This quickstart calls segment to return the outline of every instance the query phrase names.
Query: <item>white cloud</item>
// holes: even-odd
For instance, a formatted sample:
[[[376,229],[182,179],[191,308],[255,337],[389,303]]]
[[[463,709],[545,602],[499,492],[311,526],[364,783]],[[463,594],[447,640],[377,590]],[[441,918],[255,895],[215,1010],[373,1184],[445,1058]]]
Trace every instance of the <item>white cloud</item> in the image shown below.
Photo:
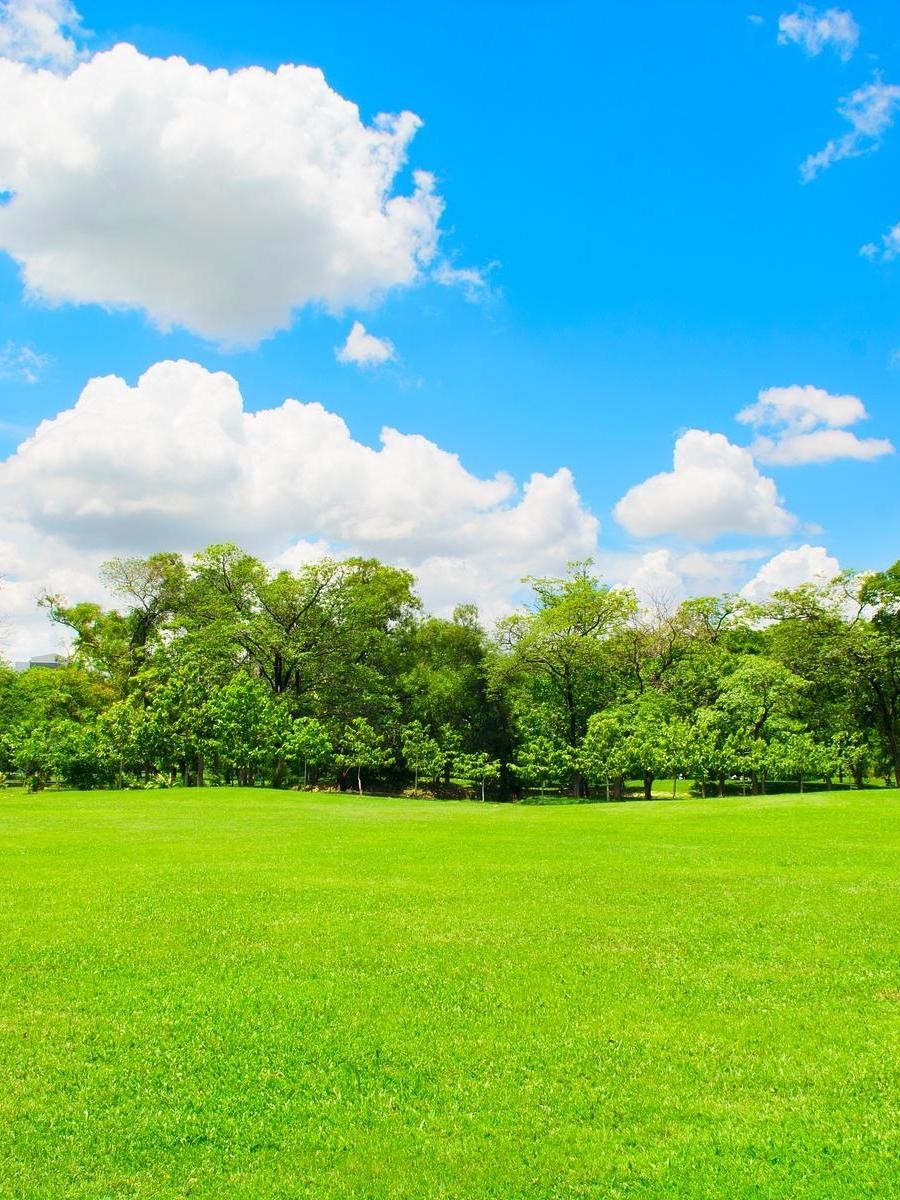
[[[188,552],[216,540],[232,539],[270,560],[297,561],[331,549],[375,555],[417,571],[427,603],[443,610],[462,600],[476,599],[489,615],[509,607],[524,574],[563,571],[567,562],[596,553],[599,522],[583,505],[569,470],[533,475],[521,489],[504,473],[484,480],[468,472],[457,457],[422,436],[383,429],[378,450],[354,440],[343,420],[318,404],[286,400],[278,407],[248,413],[235,379],[188,362],[162,362],[149,369],[133,388],[115,376],[91,379],[74,406],[45,422],[0,467],[0,573],[10,581],[0,600],[19,624],[43,587],[60,588],[75,597],[97,594],[93,573],[98,563],[113,554],[150,552],[165,547]],[[17,636],[19,655],[45,647],[32,625]]]
[[[492,290],[489,279],[490,273],[501,264],[495,261],[483,268],[467,267],[459,268],[444,260],[436,264],[432,275],[436,281],[449,287],[458,287],[462,289],[466,299],[473,304],[492,296]]]
[[[624,585],[634,590],[642,604],[672,606],[692,595],[716,595],[736,590],[755,564],[770,555],[772,551],[758,546],[724,550],[706,550],[695,547],[685,550],[674,549],[669,545],[643,550],[613,551],[602,548],[598,554],[597,565],[604,578],[617,585]]]
[[[805,434],[785,435],[775,439],[760,436],[753,444],[753,452],[762,462],[773,465],[788,466],[830,462],[839,459],[849,459],[867,461],[893,453],[895,449],[889,440],[878,438],[860,438],[848,431],[825,429]]]
[[[177,325],[225,344],[250,344],[290,324],[294,311],[306,305],[320,305],[335,312],[421,280],[435,258],[442,203],[430,174],[416,170],[411,192],[397,195],[396,183],[421,120],[411,112],[380,116],[366,126],[357,107],[330,88],[320,70],[302,66],[214,71],[179,58],[153,59],[126,43],[87,59],[63,77],[0,57],[0,190],[13,194],[0,208],[0,249],[18,261],[28,293],[48,303],[87,303],[143,310],[163,330]]]
[[[879,148],[885,132],[892,126],[896,110],[900,107],[900,86],[877,80],[858,89],[840,101],[837,111],[852,127],[850,132],[836,139],[830,140],[823,149],[809,156],[801,165],[801,172],[804,182],[809,182],[821,171],[841,160],[861,156]]]
[[[784,535],[793,528],[796,519],[781,506],[774,481],[760,474],[749,451],[733,444],[722,434],[692,429],[679,437],[675,445],[673,471],[655,475],[630,489],[615,507],[614,514],[618,522],[633,535],[643,538],[671,534],[706,542],[726,533]]]
[[[876,243],[868,243],[860,248],[860,253],[871,260],[879,259],[884,262],[891,261],[900,255],[900,222],[891,228],[882,236],[880,248]]]
[[[361,322],[357,320],[353,324],[343,345],[336,349],[336,356],[339,362],[346,364],[352,363],[362,367],[376,366],[397,359],[394,344],[388,338],[379,338],[369,333]]]
[[[763,565],[756,574],[741,590],[742,595],[753,601],[763,601],[779,590],[790,588],[809,582],[828,582],[840,573],[840,565],[837,559],[829,555],[824,547],[806,544],[796,548],[780,552]]]
[[[859,41],[859,29],[850,11],[830,8],[821,12],[811,5],[801,3],[795,12],[781,14],[778,23],[778,42],[783,45],[792,43],[800,45],[808,55],[815,56],[827,47],[832,47],[842,61],[849,61]]]
[[[0,6],[0,57],[53,69],[67,69],[79,59],[79,52],[71,33],[80,25],[80,18],[73,4],[66,0],[5,0]]]
[[[826,390],[810,385],[793,385],[786,387],[774,387],[760,391],[757,403],[742,409],[737,420],[757,427],[779,425],[796,432],[807,432],[820,425],[836,428],[847,426],[867,416],[864,405],[858,397],[848,394],[830,394]]]
[[[32,384],[38,381],[51,361],[49,355],[43,355],[26,345],[21,345],[8,341],[0,350],[0,380],[17,380]]]
[[[801,465],[844,458],[866,460],[892,453],[894,448],[888,439],[870,438],[862,439],[843,428],[868,417],[865,406],[858,397],[848,394],[836,395],[810,385],[769,388],[760,392],[757,403],[747,407],[737,414],[738,420],[764,432],[754,441],[751,450],[760,461],[780,465]]]

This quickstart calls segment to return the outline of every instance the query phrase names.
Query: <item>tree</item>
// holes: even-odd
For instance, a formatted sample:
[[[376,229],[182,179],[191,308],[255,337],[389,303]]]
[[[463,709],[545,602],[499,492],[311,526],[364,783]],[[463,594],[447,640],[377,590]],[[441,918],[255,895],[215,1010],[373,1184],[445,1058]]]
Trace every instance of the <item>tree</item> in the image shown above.
[[[418,605],[409,573],[368,559],[327,560],[302,565],[295,574],[284,570],[271,574],[260,561],[231,544],[211,546],[195,557],[186,601],[187,625],[197,638],[231,643],[247,665],[266,682],[275,696],[288,696],[298,710],[314,701],[320,716],[343,720],[364,711],[372,716],[392,706],[392,697],[385,695],[388,672],[384,668],[395,665],[397,631],[410,620]]]
[[[401,731],[401,745],[403,757],[408,767],[414,772],[414,789],[418,791],[420,773],[425,773],[431,780],[437,777],[443,765],[444,755],[441,747],[426,728],[417,720],[404,725]]]
[[[492,759],[485,751],[475,753],[458,755],[456,762],[456,768],[462,778],[472,781],[476,781],[480,786],[480,798],[483,803],[486,798],[486,782],[495,782],[499,780],[501,772],[501,764],[499,759]]]
[[[263,771],[274,755],[277,738],[276,727],[276,707],[268,688],[258,680],[242,672],[212,694],[208,701],[209,745],[215,752],[220,763],[230,773],[236,773],[238,782],[244,785],[252,785],[258,772]]]
[[[578,749],[578,761],[580,769],[589,782],[604,784],[607,801],[611,798],[611,782],[613,786],[612,795],[617,799],[624,798],[624,781],[630,762],[626,713],[620,708],[609,708],[595,714],[589,719],[587,729]]]
[[[859,602],[871,615],[867,626],[855,645],[855,657],[861,675],[868,685],[875,719],[893,769],[896,787],[900,787],[900,559],[886,570],[865,577],[859,591]]]
[[[509,765],[524,783],[531,786],[538,786],[543,797],[548,786],[563,786],[571,774],[573,756],[569,747],[561,740],[548,735],[536,735],[523,742],[518,751],[516,762]]]
[[[716,707],[727,723],[726,753],[741,774],[749,774],[754,792],[764,789],[766,758],[766,743],[775,735],[793,730],[797,725],[796,717],[806,685],[804,680],[773,659],[760,655],[746,655],[724,681]]]
[[[183,609],[187,572],[181,556],[174,553],[159,553],[146,558],[118,558],[105,563],[101,569],[101,579],[111,593],[127,601],[130,607],[124,615],[116,610],[106,610],[94,603],[67,605],[59,595],[45,595],[40,603],[48,609],[52,620],[72,630],[75,635],[74,656],[76,662],[98,672],[110,681],[118,695],[125,695],[132,678],[146,663],[163,631]]]
[[[14,765],[22,772],[28,791],[39,791],[44,789],[52,778],[56,765],[54,728],[49,724],[38,725],[27,732],[19,732],[14,744],[13,755]]]
[[[592,574],[590,560],[572,565],[566,578],[528,578],[535,596],[528,612],[508,618],[500,627],[501,647],[505,653],[497,668],[512,686],[525,691],[532,703],[539,703],[554,711],[554,732],[570,748],[573,771],[572,786],[576,795],[582,790],[575,752],[585,732],[590,715],[610,703],[615,694],[617,662],[609,652],[609,641],[623,629],[638,607],[632,591],[610,588]]]
[[[392,764],[394,760],[394,755],[387,746],[384,737],[377,732],[366,718],[357,717],[343,727],[340,733],[339,745],[335,760],[340,767],[356,770],[358,793],[362,795],[362,770],[377,771]]]
[[[308,783],[310,766],[315,770],[323,768],[332,760],[334,752],[332,743],[327,727],[317,719],[310,717],[302,717],[292,721],[286,731],[281,744],[281,751],[287,761],[294,764],[302,763],[302,782],[305,788]]]
[[[828,774],[829,758],[826,748],[817,742],[808,731],[792,731],[775,738],[768,745],[766,763],[770,777],[797,780],[799,791],[803,793],[806,778]]]

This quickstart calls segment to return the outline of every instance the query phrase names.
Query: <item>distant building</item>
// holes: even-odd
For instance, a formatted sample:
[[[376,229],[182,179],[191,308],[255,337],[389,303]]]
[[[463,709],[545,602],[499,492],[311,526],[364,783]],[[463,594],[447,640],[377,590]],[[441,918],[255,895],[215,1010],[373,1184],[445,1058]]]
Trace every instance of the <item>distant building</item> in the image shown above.
[[[49,669],[54,669],[62,667],[66,665],[66,657],[60,654],[53,653],[35,656],[26,662],[15,662],[14,669],[19,672],[22,672],[32,668]]]

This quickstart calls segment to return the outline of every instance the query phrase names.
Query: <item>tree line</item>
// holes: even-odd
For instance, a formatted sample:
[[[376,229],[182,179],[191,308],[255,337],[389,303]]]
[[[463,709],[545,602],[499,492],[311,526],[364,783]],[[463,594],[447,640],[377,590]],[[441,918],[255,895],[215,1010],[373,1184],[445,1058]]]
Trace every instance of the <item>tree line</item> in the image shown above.
[[[621,798],[630,779],[649,797],[656,779],[688,778],[703,795],[741,788],[758,794],[773,780],[863,783],[873,775],[900,784],[900,562],[880,573],[853,574],[780,592],[761,605],[730,595],[691,599],[676,606],[641,606],[631,590],[605,585],[588,562],[574,564],[563,578],[530,578],[531,601],[488,632],[473,605],[460,605],[449,619],[424,613],[411,573],[372,559],[327,560],[276,572],[234,545],[212,545],[188,561],[174,552],[111,561],[102,570],[115,607],[43,597],[51,619],[71,632],[72,653],[65,667],[17,673],[0,665],[0,772],[22,775],[28,786],[119,787],[226,784],[401,790],[505,799],[553,789],[577,797]]]

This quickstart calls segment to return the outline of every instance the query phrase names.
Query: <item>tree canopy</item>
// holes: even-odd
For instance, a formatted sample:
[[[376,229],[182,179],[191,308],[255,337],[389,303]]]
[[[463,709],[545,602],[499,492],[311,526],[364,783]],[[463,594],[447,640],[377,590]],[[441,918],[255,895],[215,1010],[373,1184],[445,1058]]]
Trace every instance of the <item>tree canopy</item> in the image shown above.
[[[731,596],[700,597],[671,608],[642,606],[630,590],[605,584],[589,562],[575,563],[562,578],[527,578],[530,599],[490,631],[467,604],[448,617],[425,614],[409,572],[367,558],[329,559],[275,571],[231,543],[209,546],[188,561],[173,553],[114,560],[102,569],[114,608],[47,595],[42,601],[53,620],[69,631],[73,649],[64,667],[16,672],[0,665],[0,771],[18,773],[35,789],[57,780],[79,787],[221,783],[430,789],[509,798],[530,791],[621,797],[627,780],[637,781],[648,798],[657,778],[690,777],[702,792],[735,788],[762,792],[771,780],[826,781],[891,775],[900,787],[900,566],[778,592],[762,605]]]

